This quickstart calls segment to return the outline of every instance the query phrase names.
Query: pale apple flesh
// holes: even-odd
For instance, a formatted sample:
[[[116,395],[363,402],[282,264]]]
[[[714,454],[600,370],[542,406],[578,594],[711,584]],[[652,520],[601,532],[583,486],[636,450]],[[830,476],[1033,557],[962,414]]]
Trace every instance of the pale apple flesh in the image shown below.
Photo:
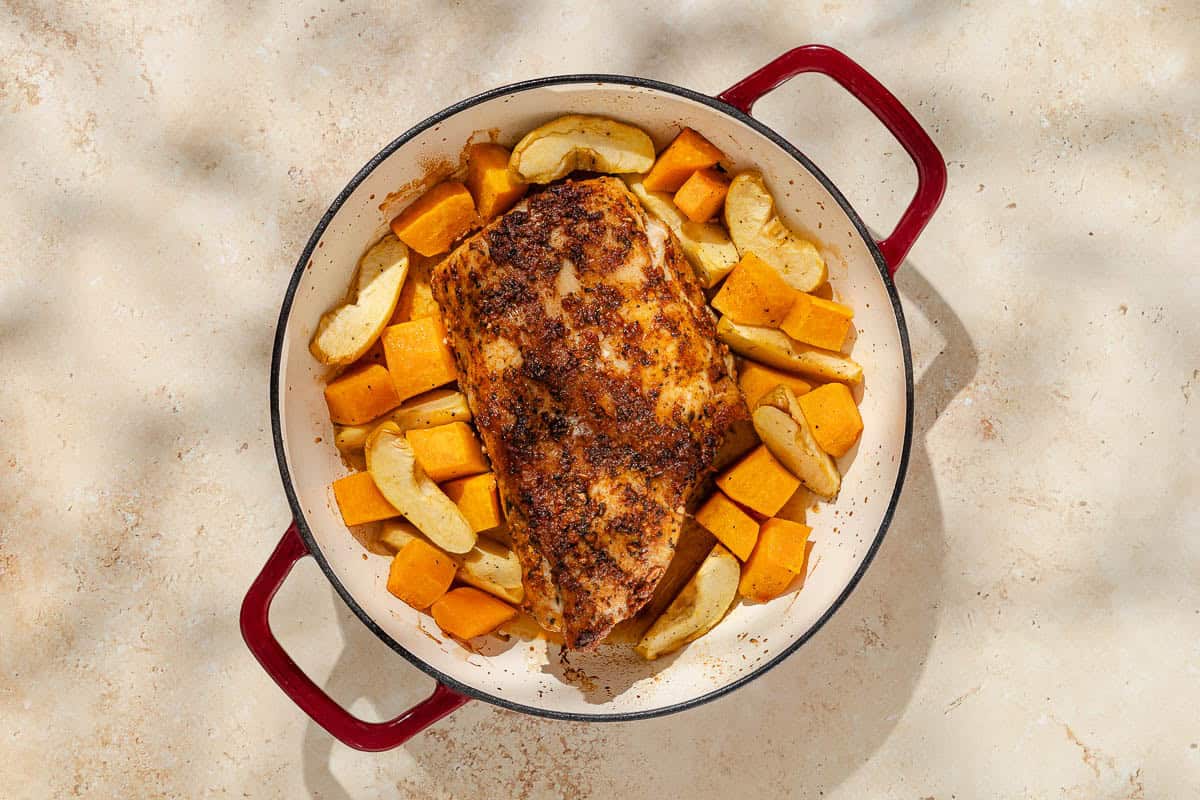
[[[397,303],[407,275],[409,262],[408,248],[393,235],[388,234],[366,252],[359,263],[354,300],[338,307],[322,316],[310,344],[310,350],[320,363],[332,366],[342,366],[354,362],[369,350],[391,318]]]
[[[392,422],[383,422],[367,437],[364,448],[367,468],[383,496],[410,522],[435,544],[450,553],[467,553],[476,543],[476,534],[459,508],[424,471],[417,462],[414,452],[399,426]]]
[[[775,328],[737,324],[726,317],[720,317],[717,327],[717,337],[736,353],[750,360],[791,372],[810,376],[826,382],[837,381],[853,384],[861,382],[863,373],[861,365],[842,354],[813,347],[794,340]]]
[[[649,170],[655,159],[654,145],[648,135],[638,128],[603,117],[583,115],[567,115],[540,126],[523,137],[513,150],[509,167],[528,183],[549,183],[577,170],[584,170],[612,174],[641,173]]]
[[[781,385],[768,392],[759,402],[752,414],[752,420],[758,436],[774,457],[812,492],[827,499],[835,498],[840,489],[841,477],[836,462],[819,447],[791,388]]]
[[[742,173],[733,178],[725,199],[724,218],[734,244],[742,257],[750,251],[775,268],[789,285],[800,291],[812,291],[828,280],[827,265],[815,246],[786,227],[778,215],[775,201],[760,175],[753,173]]]
[[[719,623],[735,600],[740,576],[740,563],[723,545],[716,544],[697,571],[659,618],[651,625],[635,648],[637,653],[650,661],[677,650],[684,645],[701,637]]]

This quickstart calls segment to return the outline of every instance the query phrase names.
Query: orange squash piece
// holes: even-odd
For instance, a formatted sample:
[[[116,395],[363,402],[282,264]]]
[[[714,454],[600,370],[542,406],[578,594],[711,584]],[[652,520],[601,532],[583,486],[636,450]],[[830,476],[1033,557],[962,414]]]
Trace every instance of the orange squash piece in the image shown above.
[[[751,361],[744,361],[738,373],[739,388],[748,407],[752,410],[762,397],[777,386],[783,385],[792,389],[795,395],[800,396],[810,391],[812,387],[808,382],[793,374],[779,370]]]
[[[798,341],[828,350],[839,351],[844,344],[849,331],[854,310],[842,304],[801,292],[796,292],[793,305],[779,327],[792,338]]]
[[[457,505],[476,533],[498,527],[503,521],[496,481],[494,473],[489,472],[482,474],[450,481],[441,486],[445,494]]]
[[[724,158],[724,154],[703,136],[691,128],[684,128],[664,151],[658,157],[650,171],[642,182],[648,191],[676,192],[695,171],[712,167]]]
[[[435,621],[442,630],[460,639],[466,640],[489,633],[516,616],[516,609],[491,595],[472,587],[460,587],[449,592],[433,603],[431,611]]]
[[[790,498],[800,485],[800,481],[778,462],[764,445],[760,445],[716,480],[717,486],[733,500],[767,517],[773,516]]]
[[[842,383],[828,383],[797,399],[800,407],[818,445],[830,455],[836,457],[844,455],[858,439],[863,429],[863,421],[849,389]]]
[[[724,494],[718,491],[711,496],[695,513],[695,521],[711,533],[738,558],[744,561],[749,557],[757,541],[759,533],[759,523],[739,507]]]
[[[777,327],[788,315],[797,294],[784,280],[776,270],[752,252],[747,252],[726,279],[711,303],[713,307],[736,323],[756,326]]]
[[[332,487],[337,504],[346,525],[353,526],[400,516],[400,512],[386,500],[377,487],[369,472],[357,472],[332,482]]]
[[[415,609],[422,610],[430,607],[444,595],[452,584],[458,566],[453,558],[423,539],[412,539],[394,557],[390,567],[387,582],[388,591]]]
[[[674,196],[675,205],[693,222],[702,223],[709,221],[721,211],[731,181],[715,169],[705,168],[696,171],[687,179]]]
[[[336,424],[355,425],[366,423],[395,408],[404,399],[397,394],[388,370],[378,364],[369,363],[337,378],[325,387],[324,394],[331,420]]]
[[[739,594],[748,599],[760,602],[766,602],[784,593],[798,575],[803,575],[806,569],[808,537],[812,530],[808,526],[780,519],[770,519],[763,523],[755,550],[743,566],[739,587]]]
[[[524,196],[528,189],[528,184],[524,183],[515,172],[509,169],[510,150],[496,143],[479,143],[468,146],[468,168],[466,184],[473,197],[479,216],[485,221],[506,212]]]
[[[438,483],[489,471],[489,467],[479,441],[468,424],[459,421],[424,429],[410,429],[404,433],[413,450],[417,461],[432,480]]]
[[[463,183],[455,181],[446,181],[435,186],[419,197],[391,222],[391,230],[405,244],[424,256],[433,256],[449,251],[454,242],[480,223],[471,193]]]
[[[385,328],[382,338],[389,373],[397,395],[402,401],[456,380],[457,374],[453,353],[446,341],[446,334],[440,317],[431,316],[402,323]]]
[[[440,309],[433,297],[430,280],[433,267],[438,263],[438,259],[411,254],[409,264],[409,270],[399,296],[390,324],[396,324],[421,318],[440,315]]]

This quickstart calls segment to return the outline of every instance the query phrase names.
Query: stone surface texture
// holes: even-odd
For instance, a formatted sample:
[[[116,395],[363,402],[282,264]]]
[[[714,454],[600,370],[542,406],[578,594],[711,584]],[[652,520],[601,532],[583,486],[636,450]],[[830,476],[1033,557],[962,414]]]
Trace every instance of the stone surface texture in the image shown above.
[[[520,798],[1180,798],[1200,795],[1200,122],[1200,7],[1193,3],[714,2],[529,3],[43,3],[0,3],[0,364],[0,794],[7,798],[111,797]],[[500,84],[547,74],[590,71],[644,75],[715,93],[793,45],[824,41],[848,51],[904,100],[940,144],[951,173],[946,201],[899,274],[919,378],[915,449],[904,498],[882,551],[851,600],[811,642],[774,671],[730,696],[682,715],[629,724],[586,725],[541,720],[474,703],[391,753],[364,755],[337,745],[284,697],[245,650],[236,626],[239,600],[290,518],[268,434],[267,377],[275,314],[297,254],[325,208],[351,175],[399,131],[458,99]],[[821,77],[804,76],[763,101],[755,111],[824,167],[876,231],[889,230],[915,185],[907,157],[867,112]],[[380,720],[428,693],[430,681],[375,639],[306,562],[281,591],[273,618],[283,641],[309,673],[356,713]]]

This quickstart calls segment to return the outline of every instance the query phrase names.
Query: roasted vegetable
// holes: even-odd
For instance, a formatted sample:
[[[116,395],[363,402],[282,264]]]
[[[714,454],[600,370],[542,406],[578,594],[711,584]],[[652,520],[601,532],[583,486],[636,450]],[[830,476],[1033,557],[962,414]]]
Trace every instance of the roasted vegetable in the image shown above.
[[[649,660],[671,653],[708,632],[722,619],[736,598],[740,576],[740,562],[719,543],[713,549],[687,584],[663,614],[652,624],[635,649],[638,654]]]
[[[447,593],[432,605],[431,612],[435,621],[442,630],[460,639],[466,640],[489,633],[516,616],[516,609],[490,595],[472,587],[460,587]]]
[[[858,363],[841,354],[812,347],[795,341],[779,330],[759,326],[741,325],[723,316],[718,322],[717,331],[718,338],[729,346],[735,352],[748,359],[792,372],[808,375],[823,381],[838,381],[856,383],[862,381],[862,368]]]
[[[752,416],[755,428],[765,445],[777,459],[811,491],[828,499],[835,497],[840,489],[841,478],[837,465],[817,442],[794,394],[789,387],[779,386],[761,399]]]
[[[801,292],[797,292],[792,306],[787,316],[779,326],[787,335],[798,341],[828,350],[837,351],[842,348],[849,332],[854,311],[848,306]]]
[[[657,192],[676,192],[695,171],[712,167],[724,158],[724,154],[703,136],[691,128],[684,128],[659,156],[645,179],[646,190]]]
[[[457,568],[455,559],[422,539],[412,539],[393,557],[386,586],[389,592],[414,608],[420,610],[427,608],[444,595],[453,581]]]
[[[493,143],[475,143],[468,147],[468,171],[466,184],[474,198],[477,211],[482,219],[486,221],[507,211],[524,196],[529,187],[509,167],[511,153],[506,147]]]
[[[533,183],[550,183],[578,169],[613,174],[640,173],[648,171],[654,162],[654,146],[648,135],[636,127],[598,116],[567,115],[540,126],[521,139],[514,149],[510,161],[510,166],[523,180]]]
[[[696,522],[714,535],[718,540],[741,560],[748,558],[757,542],[759,523],[721,492],[717,490],[695,513]]]
[[[470,426],[463,422],[453,422],[430,428],[406,430],[405,436],[424,472],[434,481],[438,483],[488,471],[488,464],[479,441]]]
[[[397,393],[388,370],[378,364],[368,364],[343,375],[327,384],[324,393],[331,420],[340,424],[359,424],[371,421],[400,404],[401,398]]]
[[[793,374],[750,361],[743,361],[738,370],[739,387],[749,408],[753,409],[761,398],[777,386],[783,385],[790,387],[797,396],[807,393],[813,387],[807,382]]]
[[[703,223],[712,219],[721,211],[730,183],[729,179],[715,169],[708,168],[698,170],[689,177],[675,194],[674,203],[692,222]]]
[[[434,256],[449,251],[454,243],[480,223],[471,194],[463,183],[455,181],[446,181],[435,186],[419,197],[391,222],[391,230],[402,241],[423,256]]]
[[[359,261],[354,300],[340,306],[322,316],[310,344],[310,351],[322,364],[339,366],[352,363],[368,352],[391,317],[406,279],[409,263],[408,248],[393,235],[387,235],[367,251]]]
[[[759,175],[752,173],[741,173],[734,178],[725,199],[724,218],[732,239],[741,255],[752,252],[777,269],[781,275],[792,287],[801,291],[811,291],[827,280],[826,263],[815,246],[786,227],[776,212],[775,201]]]
[[[457,372],[453,354],[446,340],[446,332],[440,319],[436,317],[427,317],[390,326],[385,329],[382,336],[387,364],[397,393],[402,401],[456,380]]]
[[[503,522],[495,475],[490,472],[450,481],[442,485],[443,491],[455,502],[475,531],[480,532],[496,527]]]
[[[752,253],[746,253],[725,280],[711,302],[713,308],[733,321],[741,324],[776,327],[786,318],[798,293],[782,279],[777,271]]]
[[[738,591],[743,597],[759,602],[766,602],[784,593],[797,577],[804,574],[808,547],[808,537],[811,531],[808,526],[781,519],[770,519],[763,523],[756,548],[742,568]]]
[[[687,219],[674,204],[670,195],[663,192],[653,192],[646,189],[641,178],[628,177],[624,180],[647,212],[667,225],[679,240],[686,258],[704,287],[709,288],[715,285],[731,271],[739,260],[739,253],[724,228],[718,224],[693,222]]]
[[[779,463],[766,446],[760,446],[717,479],[717,486],[731,499],[764,516],[773,516],[788,500],[801,483],[792,473]]]
[[[824,451],[835,457],[843,456],[858,439],[863,429],[863,423],[860,413],[848,388],[840,383],[831,383],[820,387],[799,399],[798,404],[812,430],[813,438]]]
[[[368,469],[379,490],[389,502],[434,543],[450,553],[465,553],[475,545],[476,535],[460,510],[425,473],[418,464],[413,449],[398,426],[391,422],[384,422],[377,427],[368,438],[364,447]]]
[[[345,523],[350,526],[373,522],[399,516],[400,512],[380,492],[370,474],[363,472],[356,472],[334,481],[332,487],[336,502]]]

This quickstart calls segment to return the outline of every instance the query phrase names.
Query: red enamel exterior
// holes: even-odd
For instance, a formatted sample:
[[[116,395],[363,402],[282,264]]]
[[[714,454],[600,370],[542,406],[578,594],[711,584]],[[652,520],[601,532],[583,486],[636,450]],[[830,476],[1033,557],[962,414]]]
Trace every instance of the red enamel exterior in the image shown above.
[[[316,685],[284,650],[269,628],[269,610],[274,596],[296,563],[310,554],[294,521],[289,527],[244,598],[240,619],[242,635],[253,655],[289,698],[331,735],[348,746],[363,751],[383,751],[399,746],[427,727],[466,703],[470,699],[439,683],[428,698],[391,720],[378,723],[365,722],[350,714]]]

